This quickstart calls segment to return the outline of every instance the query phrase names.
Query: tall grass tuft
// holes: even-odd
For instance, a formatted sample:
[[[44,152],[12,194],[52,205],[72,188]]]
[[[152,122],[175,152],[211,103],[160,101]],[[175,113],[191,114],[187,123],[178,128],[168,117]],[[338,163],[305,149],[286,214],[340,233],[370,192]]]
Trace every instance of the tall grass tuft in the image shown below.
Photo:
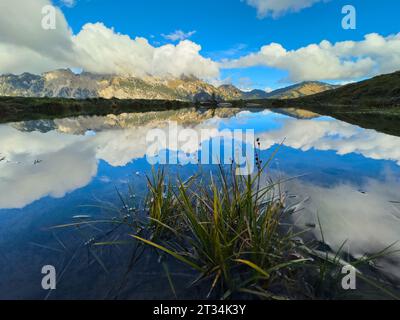
[[[256,161],[257,172],[248,176],[237,176],[235,166],[224,167],[220,166],[216,172],[205,173],[201,170],[195,175],[184,181],[179,177],[173,178],[165,173],[164,169],[153,170],[147,178],[148,194],[144,202],[144,211],[135,211],[136,216],[130,215],[131,237],[136,239],[135,244],[155,250],[166,274],[173,293],[176,297],[176,292],[168,263],[168,257],[173,258],[199,274],[192,284],[206,287],[207,294],[204,298],[228,299],[233,298],[288,299],[330,299],[338,297],[344,291],[340,289],[341,271],[344,264],[351,264],[356,267],[359,277],[375,288],[379,288],[391,298],[397,298],[388,290],[376,285],[359,267],[384,254],[388,254],[388,249],[372,257],[350,262],[342,260],[342,248],[336,253],[320,251],[317,242],[304,243],[301,236],[308,230],[298,231],[290,222],[291,208],[285,208],[285,195],[281,190],[281,184],[268,177],[269,165],[278,149],[264,165],[257,154]],[[97,245],[109,245],[113,243],[102,243]],[[129,223],[124,220],[119,223]]]
[[[287,224],[289,211],[285,209],[285,200],[280,188],[280,184],[268,179],[266,174],[273,155],[264,165],[256,158],[258,171],[253,175],[238,176],[233,165],[227,169],[219,166],[218,173],[198,174],[183,182],[178,176],[176,183],[166,182],[164,171],[153,172],[153,179],[148,179],[151,201],[149,205],[150,224],[155,233],[150,233],[147,238],[133,233],[132,237],[178,260],[193,269],[199,272],[199,276],[193,284],[201,282],[209,284],[208,297],[229,298],[237,296],[257,296],[261,298],[281,299],[295,296],[315,298],[320,292],[309,285],[307,294],[299,283],[299,278],[304,279],[311,276],[318,279],[319,286],[323,287],[335,280],[336,286],[338,282],[334,276],[340,273],[340,259],[328,259],[315,252],[297,239],[302,232],[296,232],[294,228]],[[327,264],[336,271],[328,275],[324,273]],[[161,235],[169,235],[165,239]],[[309,271],[310,265],[314,272]]]

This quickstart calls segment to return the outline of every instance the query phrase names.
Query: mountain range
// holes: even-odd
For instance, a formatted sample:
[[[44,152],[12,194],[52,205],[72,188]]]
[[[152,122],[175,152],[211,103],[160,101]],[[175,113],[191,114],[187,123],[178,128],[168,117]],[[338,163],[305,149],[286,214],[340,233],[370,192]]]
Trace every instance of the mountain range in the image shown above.
[[[140,78],[109,75],[100,75],[84,72],[78,75],[67,69],[62,69],[49,72],[39,75],[24,73],[20,75],[9,74],[0,76],[0,96],[21,97],[40,97],[85,99],[89,98],[148,99],[194,101],[205,101],[213,99],[220,100],[281,99],[287,99],[301,97],[326,91],[338,87],[320,82],[304,82],[285,88],[269,92],[261,90],[243,91],[232,85],[222,85],[218,87],[193,77],[183,76],[177,79],[162,79],[151,77]]]

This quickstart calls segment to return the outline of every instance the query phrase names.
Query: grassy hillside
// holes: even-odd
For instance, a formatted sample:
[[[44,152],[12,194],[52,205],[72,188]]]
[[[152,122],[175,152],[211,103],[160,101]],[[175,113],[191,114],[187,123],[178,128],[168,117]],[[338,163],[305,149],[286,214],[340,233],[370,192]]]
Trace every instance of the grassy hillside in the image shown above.
[[[356,83],[351,84],[332,90],[294,100],[288,101],[294,103],[306,103],[323,105],[342,106],[347,106],[380,107],[400,106],[400,71],[394,73],[378,76],[371,79]]]
[[[313,81],[309,81],[307,82],[303,82],[295,85],[280,89],[274,91],[269,94],[268,98],[273,99],[293,99],[297,98],[311,95],[323,92],[334,89],[340,86],[331,85],[326,83]]]

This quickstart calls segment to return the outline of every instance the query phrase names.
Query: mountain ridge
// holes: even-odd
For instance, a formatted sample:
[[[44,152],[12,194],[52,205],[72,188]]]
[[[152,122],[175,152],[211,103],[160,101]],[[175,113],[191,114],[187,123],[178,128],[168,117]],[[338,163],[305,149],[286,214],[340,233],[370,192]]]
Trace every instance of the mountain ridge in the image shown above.
[[[182,76],[181,78],[169,79],[162,79],[150,77],[141,78],[110,75],[101,75],[84,72],[78,75],[67,69],[61,69],[37,75],[24,73],[18,75],[8,74],[0,76],[0,96],[23,97],[39,97],[80,99],[97,98],[111,99],[112,98],[125,99],[176,100],[196,102],[196,101],[219,100],[229,101],[234,100],[269,99],[288,99],[326,91],[338,87],[320,82],[305,82],[273,91],[268,93],[262,90],[243,91],[230,84],[221,85],[217,87],[211,84],[193,77]]]

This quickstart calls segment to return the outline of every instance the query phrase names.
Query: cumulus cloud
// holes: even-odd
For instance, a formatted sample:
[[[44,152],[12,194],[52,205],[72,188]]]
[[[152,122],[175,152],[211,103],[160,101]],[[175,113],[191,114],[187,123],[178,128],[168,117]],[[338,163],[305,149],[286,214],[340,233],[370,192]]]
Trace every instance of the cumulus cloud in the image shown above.
[[[25,65],[34,64],[39,56],[44,60],[56,60],[60,61],[71,62],[71,53],[73,50],[73,43],[71,37],[71,31],[64,16],[60,10],[56,8],[55,12],[56,26],[56,30],[45,30],[42,26],[42,20],[45,15],[42,12],[43,8],[51,4],[48,0],[1,0],[0,5],[0,43],[0,51],[3,57],[7,55],[14,60],[18,59],[20,54],[25,50],[30,54],[29,50],[37,54],[25,62]],[[0,73],[5,65],[7,67],[7,59],[0,61]],[[24,64],[22,57],[20,62]]]
[[[100,73],[139,76],[149,75],[162,77],[167,76],[179,77],[184,74],[196,76],[200,78],[211,78],[219,76],[218,64],[201,56],[201,46],[191,41],[187,40],[182,41],[175,45],[169,44],[158,47],[154,47],[149,43],[147,39],[139,37],[132,39],[128,36],[117,33],[112,29],[107,28],[101,23],[94,24],[86,24],[78,34],[73,39],[77,56],[77,62],[78,66],[89,72]]]
[[[313,6],[315,4],[325,0],[245,0],[247,4],[257,9],[258,17],[263,18],[267,16],[271,16],[275,18],[280,16],[289,12],[297,12],[309,7]]]
[[[38,73],[48,71],[56,68],[77,67],[95,73],[101,73],[136,76],[142,76],[149,75],[161,77],[178,77],[182,75],[192,75],[204,79],[219,77],[219,67],[217,63],[200,55],[201,46],[189,40],[184,40],[175,45],[170,44],[154,48],[145,38],[138,37],[133,39],[126,35],[120,34],[101,23],[86,24],[78,34],[73,35],[64,16],[60,10],[56,9],[56,30],[46,30],[42,28],[41,22],[43,18],[42,8],[52,3],[48,0],[3,0],[0,4],[0,29],[4,31],[0,35],[0,73],[19,73],[24,71]]]
[[[325,40],[318,44],[313,44],[294,50],[288,50],[278,43],[272,43],[261,48],[259,52],[250,54],[239,59],[225,60],[222,64],[222,68],[240,68],[258,66],[266,66],[288,71],[290,80],[294,81],[317,80],[338,80],[347,81],[354,80],[382,73],[396,72],[400,64],[400,33],[385,37],[376,33],[372,33],[365,36],[363,40],[359,41],[346,41],[334,43]]]
[[[196,31],[185,32],[181,30],[176,30],[176,31],[170,34],[162,34],[163,37],[168,40],[175,41],[182,41],[188,39],[196,33]]]
[[[288,71],[290,81],[324,80],[352,81],[382,73],[388,73],[396,70],[400,64],[400,33],[385,37],[375,33],[367,35],[362,41],[346,41],[334,43],[325,40],[318,44],[313,44],[294,50],[287,50],[281,44],[273,43],[262,47],[260,51],[235,59],[223,60],[220,64],[201,54],[202,46],[186,38],[195,32],[186,33],[181,30],[166,36],[175,41],[181,40],[175,44],[168,44],[154,47],[147,39],[140,37],[132,38],[127,35],[121,34],[101,23],[87,23],[77,34],[73,34],[61,10],[56,8],[56,30],[43,30],[41,23],[43,17],[42,8],[53,3],[49,0],[1,0],[0,8],[0,73],[19,73],[26,72],[39,73],[61,68],[76,68],[95,73],[134,76],[178,77],[182,75],[192,75],[205,80],[214,81],[219,79],[221,68],[241,68],[257,66],[267,66]],[[266,2],[269,8],[280,8],[273,2]]]
[[[21,46],[10,44],[0,43],[0,74],[5,74],[10,73],[19,74],[25,72],[29,72],[39,74],[46,71],[69,67],[70,63],[61,61],[55,57],[44,55],[32,49]]]

